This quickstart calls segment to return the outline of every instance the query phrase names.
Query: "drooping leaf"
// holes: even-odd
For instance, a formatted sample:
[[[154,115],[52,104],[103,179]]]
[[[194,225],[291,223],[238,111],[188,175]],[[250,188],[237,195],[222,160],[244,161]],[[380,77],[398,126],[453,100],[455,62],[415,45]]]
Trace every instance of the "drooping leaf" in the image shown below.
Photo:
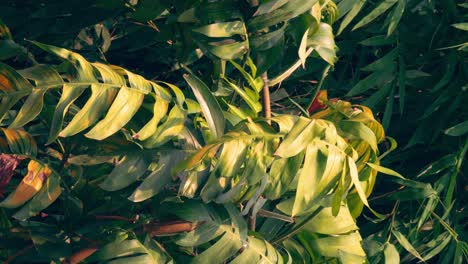
[[[210,129],[213,134],[215,138],[219,138],[224,134],[225,124],[224,115],[223,117],[222,111],[216,99],[211,93],[208,87],[199,78],[192,74],[185,74],[184,78],[192,89],[198,102],[199,102]]]

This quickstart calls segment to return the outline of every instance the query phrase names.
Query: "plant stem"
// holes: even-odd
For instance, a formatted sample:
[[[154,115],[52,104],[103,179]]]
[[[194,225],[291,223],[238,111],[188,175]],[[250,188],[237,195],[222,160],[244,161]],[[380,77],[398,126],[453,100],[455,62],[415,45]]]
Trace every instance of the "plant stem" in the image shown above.
[[[264,72],[261,76],[262,79],[264,83],[263,90],[262,103],[263,101],[263,112],[264,116],[267,120],[268,123],[271,124],[271,104],[269,86],[269,82],[267,72]]]
[[[25,254],[35,246],[32,244],[31,244],[22,249],[12,256],[7,259],[4,263],[5,264],[11,263],[12,262],[18,257]]]
[[[322,74],[321,78],[317,87],[314,92],[309,104],[307,108],[306,107],[307,111],[311,107],[319,92],[323,84],[325,79],[328,75],[329,71],[331,67],[331,65],[327,65],[324,70]]]

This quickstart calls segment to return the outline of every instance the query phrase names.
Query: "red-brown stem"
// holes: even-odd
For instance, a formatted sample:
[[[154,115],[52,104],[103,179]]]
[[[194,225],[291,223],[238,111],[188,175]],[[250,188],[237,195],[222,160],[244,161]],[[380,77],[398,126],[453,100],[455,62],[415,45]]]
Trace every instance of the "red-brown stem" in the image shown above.
[[[30,245],[29,245],[22,249],[12,256],[7,259],[4,263],[5,264],[11,263],[13,261],[18,257],[25,254],[26,253],[34,247],[34,245],[32,244]]]

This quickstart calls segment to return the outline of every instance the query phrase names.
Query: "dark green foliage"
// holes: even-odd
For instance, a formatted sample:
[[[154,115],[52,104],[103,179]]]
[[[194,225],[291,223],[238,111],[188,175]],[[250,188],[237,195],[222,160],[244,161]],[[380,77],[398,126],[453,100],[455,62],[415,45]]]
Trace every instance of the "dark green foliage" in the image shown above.
[[[0,0],[0,164],[15,163],[0,169],[0,261],[23,263],[77,262],[98,263],[336,263],[465,263],[468,259],[466,203],[468,134],[467,3],[460,0],[334,0],[228,0],[210,1],[140,0],[20,1]],[[262,76],[269,79],[273,119],[262,118]]]

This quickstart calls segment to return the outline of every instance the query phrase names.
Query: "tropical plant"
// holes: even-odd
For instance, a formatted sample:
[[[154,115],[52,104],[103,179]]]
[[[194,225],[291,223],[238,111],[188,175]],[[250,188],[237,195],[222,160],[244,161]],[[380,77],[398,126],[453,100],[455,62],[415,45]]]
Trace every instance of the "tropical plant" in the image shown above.
[[[8,263],[56,262],[169,263],[260,263],[392,263],[422,261],[462,263],[467,255],[464,187],[467,166],[463,162],[468,146],[466,136],[466,84],[464,3],[452,1],[399,0],[373,2],[360,0],[180,1],[164,0],[144,1],[47,1],[7,1],[0,3],[0,16],[12,30],[0,21],[0,178],[0,256]],[[327,98],[327,93],[344,99]],[[400,171],[405,177],[383,165]]]

